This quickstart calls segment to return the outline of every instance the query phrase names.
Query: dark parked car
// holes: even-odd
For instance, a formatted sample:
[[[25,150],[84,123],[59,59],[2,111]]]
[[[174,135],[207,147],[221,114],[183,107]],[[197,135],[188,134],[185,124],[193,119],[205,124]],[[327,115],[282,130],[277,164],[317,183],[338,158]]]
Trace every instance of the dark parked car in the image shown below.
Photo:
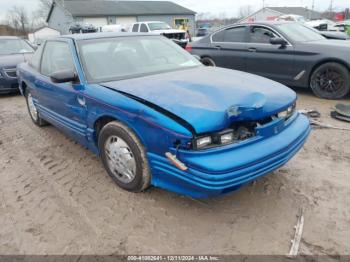
[[[203,65],[223,67],[249,72],[269,78],[290,86],[310,87],[317,96],[330,99],[340,99],[350,92],[350,42],[341,40],[328,40],[317,32],[299,23],[293,22],[277,22],[271,22],[244,24],[237,24],[223,28],[200,40],[188,45],[187,50],[193,54],[201,57]]]
[[[198,37],[202,37],[208,35],[209,33],[209,29],[207,28],[199,28],[197,31],[197,32],[196,36]]]
[[[295,92],[276,82],[250,74],[227,69],[206,67],[182,48],[163,36],[131,33],[72,35],[49,40],[38,49],[31,62],[18,66],[21,93],[26,97],[29,114],[35,124],[41,126],[48,122],[56,126],[100,156],[107,172],[120,187],[133,192],[143,191],[151,185],[194,197],[208,197],[231,192],[246,183],[271,172],[284,164],[296,154],[305,142],[310,130],[308,119],[295,110],[296,96]]]
[[[26,41],[21,39],[17,37],[7,36],[1,36],[0,39],[0,94],[6,93],[17,92],[18,90],[18,82],[16,72],[17,63],[18,64],[28,60],[31,56],[34,50]]]
[[[80,24],[78,23],[73,25],[69,28],[69,32],[73,34],[84,33],[94,33],[98,31],[98,30],[95,26],[87,24]]]

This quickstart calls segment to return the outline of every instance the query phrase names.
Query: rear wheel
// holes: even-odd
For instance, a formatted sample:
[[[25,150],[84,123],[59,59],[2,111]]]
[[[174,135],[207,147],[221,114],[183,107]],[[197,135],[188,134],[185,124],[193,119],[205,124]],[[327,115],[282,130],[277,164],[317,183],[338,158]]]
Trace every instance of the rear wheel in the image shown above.
[[[30,116],[32,120],[36,125],[41,127],[47,125],[47,122],[41,118],[36,106],[34,103],[32,95],[28,89],[26,89],[25,94],[27,104],[27,108]]]
[[[136,192],[140,192],[148,188],[150,184],[150,172],[144,147],[134,133],[128,127],[117,121],[113,121],[103,127],[99,135],[99,140],[98,144],[102,161],[106,170],[116,184],[127,191]]]
[[[315,95],[321,98],[330,99],[338,99],[342,98],[348,94],[350,90],[350,79],[349,70],[341,64],[330,62],[331,63],[326,63],[318,67],[313,73],[310,80],[310,86]]]
[[[206,66],[210,66],[215,67],[216,65],[213,59],[212,59],[208,57],[202,57],[204,58],[200,58],[202,59],[200,60],[202,64]]]

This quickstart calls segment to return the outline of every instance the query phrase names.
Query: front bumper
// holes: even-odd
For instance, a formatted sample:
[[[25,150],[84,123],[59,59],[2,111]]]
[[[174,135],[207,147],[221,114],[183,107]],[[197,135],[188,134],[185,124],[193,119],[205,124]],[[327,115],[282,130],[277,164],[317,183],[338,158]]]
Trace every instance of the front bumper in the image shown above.
[[[170,39],[173,41],[177,44],[183,48],[185,48],[187,45],[189,41],[187,40],[189,39],[180,39],[182,40],[174,39]]]
[[[14,78],[0,78],[0,94],[10,93],[17,92],[19,91],[18,86],[18,80]]]
[[[148,153],[148,157],[152,172],[152,185],[181,194],[197,198],[204,198],[228,193],[251,181],[256,179],[273,171],[280,167],[290,160],[301,148],[306,140],[310,132],[310,127],[308,119],[304,116],[297,113],[284,124],[284,120],[276,121],[261,129],[255,138],[235,144],[230,145],[220,148],[202,151],[189,151],[181,150],[177,152],[178,159],[185,164],[189,168],[185,172],[178,169],[171,164],[167,158],[152,153]],[[175,154],[175,148],[172,152]]]

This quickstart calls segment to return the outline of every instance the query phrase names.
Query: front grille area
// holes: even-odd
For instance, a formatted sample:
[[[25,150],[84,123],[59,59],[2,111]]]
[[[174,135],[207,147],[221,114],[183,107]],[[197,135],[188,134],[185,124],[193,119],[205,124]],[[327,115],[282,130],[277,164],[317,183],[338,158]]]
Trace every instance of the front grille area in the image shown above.
[[[7,77],[12,78],[17,78],[16,68],[12,68],[14,69],[5,69],[4,72],[5,73]]]
[[[171,34],[164,33],[164,37],[165,36],[170,39],[182,40],[185,39],[185,33],[169,33]]]

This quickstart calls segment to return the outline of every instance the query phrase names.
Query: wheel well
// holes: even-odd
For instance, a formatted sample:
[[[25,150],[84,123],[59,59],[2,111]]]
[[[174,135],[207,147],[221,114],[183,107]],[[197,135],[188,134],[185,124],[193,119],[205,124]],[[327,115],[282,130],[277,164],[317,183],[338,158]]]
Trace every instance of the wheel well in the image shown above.
[[[26,91],[27,85],[24,81],[21,81],[20,86],[22,90],[23,94],[24,96]]]
[[[213,61],[215,67],[216,65],[216,63],[212,57],[208,55],[205,55],[201,57],[201,61],[206,58],[207,58]]]
[[[326,63],[337,63],[345,67],[349,72],[350,74],[350,69],[349,65],[347,65],[344,61],[336,59],[330,59],[328,60],[324,60],[320,62],[313,66],[313,67],[309,75],[309,86],[310,84],[312,75],[317,68],[322,65]]]
[[[99,134],[103,127],[107,124],[114,121],[119,121],[116,118],[108,116],[103,116],[96,121],[94,125],[95,135],[95,142],[97,146],[98,144],[98,140]]]

